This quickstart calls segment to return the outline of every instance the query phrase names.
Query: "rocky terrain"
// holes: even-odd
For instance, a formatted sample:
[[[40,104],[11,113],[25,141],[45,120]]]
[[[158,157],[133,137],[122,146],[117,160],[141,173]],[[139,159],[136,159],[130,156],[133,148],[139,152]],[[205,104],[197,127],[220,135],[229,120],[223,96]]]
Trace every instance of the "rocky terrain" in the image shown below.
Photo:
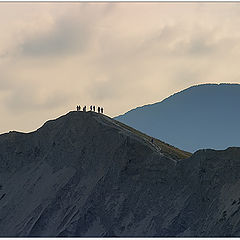
[[[103,115],[92,112],[70,112],[64,116],[47,122],[36,131],[28,134],[16,132],[12,132],[0,135],[0,237],[79,236],[89,236],[93,237],[106,236],[129,236],[133,237],[162,236],[240,236],[240,148],[230,148],[221,151],[209,150],[200,150],[192,155],[165,143],[146,135]]]
[[[151,136],[158,138],[168,143],[186,151],[193,152],[203,148],[224,149],[233,146],[239,147],[240,138],[238,134],[240,130],[240,111],[238,111],[240,99],[240,84],[204,84],[191,87],[172,95],[160,102],[139,107],[115,118],[115,119]]]

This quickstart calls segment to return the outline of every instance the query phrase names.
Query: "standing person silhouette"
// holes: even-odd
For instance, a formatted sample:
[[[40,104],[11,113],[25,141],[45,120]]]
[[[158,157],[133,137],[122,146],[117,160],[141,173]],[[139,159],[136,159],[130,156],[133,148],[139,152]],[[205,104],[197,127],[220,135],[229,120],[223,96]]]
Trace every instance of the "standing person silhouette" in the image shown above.
[[[92,111],[92,104],[90,107],[90,111]]]
[[[83,111],[86,112],[86,106],[84,106]]]
[[[103,106],[101,109],[101,113],[103,114]]]
[[[100,108],[99,106],[97,111],[98,111],[99,114],[100,112]]]
[[[95,106],[93,106],[93,110],[95,113]]]

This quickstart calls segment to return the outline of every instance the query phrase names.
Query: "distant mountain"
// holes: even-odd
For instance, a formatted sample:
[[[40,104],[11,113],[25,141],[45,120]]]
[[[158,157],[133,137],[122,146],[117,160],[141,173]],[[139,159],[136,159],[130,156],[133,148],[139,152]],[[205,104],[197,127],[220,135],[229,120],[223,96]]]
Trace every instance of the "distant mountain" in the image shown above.
[[[129,236],[133,237],[160,236],[240,236],[240,227],[239,223],[240,215],[240,148],[230,148],[224,151],[204,150],[199,151],[192,155],[182,151],[151,137],[106,116],[92,112],[71,112],[55,120],[48,121],[36,131],[28,134],[12,132],[0,136],[0,237],[38,237],[42,236],[71,237],[90,236],[95,237],[106,236]]]
[[[224,149],[230,146],[240,146],[240,84],[204,84],[188,88],[171,96],[160,102],[150,105],[146,105],[132,110],[122,115],[115,118],[115,119],[139,130],[149,135],[153,136],[171,144],[186,151],[194,152],[198,149],[210,148],[217,149]]]

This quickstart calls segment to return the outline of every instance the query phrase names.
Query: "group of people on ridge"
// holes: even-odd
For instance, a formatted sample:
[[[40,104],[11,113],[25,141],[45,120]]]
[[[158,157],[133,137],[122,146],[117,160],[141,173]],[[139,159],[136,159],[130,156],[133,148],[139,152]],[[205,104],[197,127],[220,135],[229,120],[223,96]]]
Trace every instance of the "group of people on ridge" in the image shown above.
[[[96,109],[98,113],[103,113],[103,107],[99,107]],[[90,111],[94,111],[95,113],[95,106],[90,105],[92,106],[90,106]],[[80,105],[77,105],[76,109],[77,107],[77,111],[81,111],[81,109]],[[85,105],[83,108],[84,113],[85,112],[87,111],[87,107]]]

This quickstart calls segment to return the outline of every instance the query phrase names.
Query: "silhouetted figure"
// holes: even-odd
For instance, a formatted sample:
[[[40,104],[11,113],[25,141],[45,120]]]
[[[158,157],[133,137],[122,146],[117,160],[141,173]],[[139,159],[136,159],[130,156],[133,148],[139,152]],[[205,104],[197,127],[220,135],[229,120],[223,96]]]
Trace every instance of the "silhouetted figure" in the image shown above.
[[[77,111],[79,111],[79,106],[76,107]]]
[[[97,111],[98,111],[99,114],[100,112],[100,108],[99,106]]]
[[[83,109],[84,112],[86,112],[86,106],[84,106]]]
[[[103,106],[101,109],[101,113],[103,114]]]
[[[151,142],[152,144],[154,141],[152,137]]]
[[[91,104],[90,109],[92,112],[92,106]]]
[[[95,113],[95,106],[93,106],[93,110]]]
[[[77,105],[77,111],[80,111],[81,109],[80,105]]]

